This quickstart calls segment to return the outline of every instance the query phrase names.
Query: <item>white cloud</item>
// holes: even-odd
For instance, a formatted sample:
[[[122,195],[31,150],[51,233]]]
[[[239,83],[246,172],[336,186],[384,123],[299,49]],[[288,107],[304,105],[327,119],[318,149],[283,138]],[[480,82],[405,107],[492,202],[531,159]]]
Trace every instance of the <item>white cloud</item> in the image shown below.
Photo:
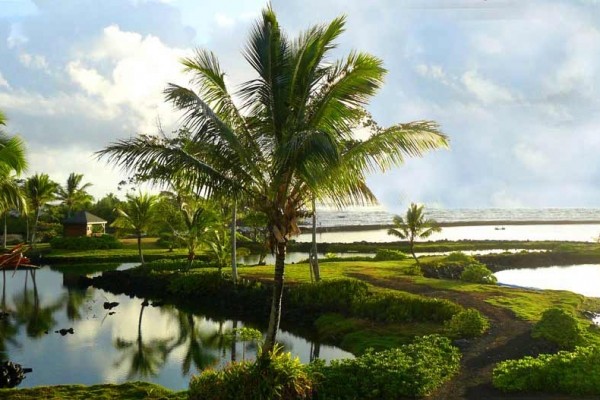
[[[34,55],[26,53],[20,53],[18,58],[22,65],[28,68],[41,70],[48,71],[48,63],[44,56],[40,55]]]
[[[7,45],[9,49],[21,46],[25,44],[29,41],[28,37],[24,33],[21,24],[17,23],[13,23],[10,27],[10,31],[7,40]]]
[[[1,72],[0,73],[0,87],[10,88],[10,86],[8,82],[3,76]]]
[[[490,80],[480,76],[478,72],[474,70],[469,70],[462,75],[461,80],[466,90],[473,95],[480,101],[485,104],[508,102],[514,101],[514,97],[509,90],[496,84]]]
[[[217,24],[217,26],[224,28],[228,28],[232,27],[235,23],[235,19],[221,13],[217,13],[215,16],[215,20]]]
[[[114,24],[104,29],[101,36],[87,53],[81,53],[78,58],[68,63],[66,70],[71,80],[81,88],[96,101],[100,101],[104,107],[111,109],[114,113],[127,112],[126,108],[120,111],[120,107],[124,106],[135,111],[139,121],[139,131],[155,131],[157,116],[167,125],[173,123],[177,117],[171,112],[171,105],[164,103],[163,90],[169,82],[183,83],[187,80],[182,73],[179,59],[186,55],[190,54],[190,50],[169,47],[156,37],[151,35],[143,36],[137,33],[124,31]],[[102,67],[109,65],[109,70]]]

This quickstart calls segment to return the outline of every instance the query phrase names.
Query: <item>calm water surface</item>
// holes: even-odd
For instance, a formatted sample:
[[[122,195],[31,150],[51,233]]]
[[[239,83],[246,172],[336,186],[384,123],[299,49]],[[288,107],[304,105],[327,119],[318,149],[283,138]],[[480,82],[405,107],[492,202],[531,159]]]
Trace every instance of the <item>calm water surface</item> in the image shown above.
[[[43,385],[77,383],[83,384],[116,383],[133,380],[151,381],[173,389],[187,389],[190,376],[207,367],[219,367],[232,360],[232,343],[227,334],[234,326],[243,327],[242,321],[213,320],[183,312],[172,306],[155,307],[142,305],[143,300],[109,293],[93,288],[83,290],[69,285],[69,278],[46,267],[35,272],[23,271],[0,273],[2,288],[0,309],[9,313],[10,317],[0,320],[0,359],[7,359],[33,369],[19,387]],[[325,360],[354,357],[349,353],[331,346],[320,345],[283,331],[277,337],[285,348],[300,357],[303,362],[308,362],[316,353]],[[236,360],[254,357],[256,348],[253,343],[238,343],[234,344]],[[120,303],[113,310],[105,310],[103,304],[108,301]],[[60,335],[59,330],[73,328],[73,334]]]
[[[541,289],[567,290],[584,295],[588,297],[600,297],[600,265],[594,264],[581,264],[583,265],[563,266],[557,266],[538,268],[506,270],[495,273],[499,283],[509,285]],[[595,319],[596,324],[600,324],[600,317]]]

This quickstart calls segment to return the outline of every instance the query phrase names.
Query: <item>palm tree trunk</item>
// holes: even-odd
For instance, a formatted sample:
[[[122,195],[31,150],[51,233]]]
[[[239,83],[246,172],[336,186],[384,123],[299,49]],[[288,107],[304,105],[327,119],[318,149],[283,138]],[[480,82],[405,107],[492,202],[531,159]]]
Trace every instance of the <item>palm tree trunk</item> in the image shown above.
[[[420,266],[420,263],[414,251],[414,241],[411,240],[409,244],[410,246],[410,251],[412,255],[416,262],[417,266]]]
[[[232,323],[232,327],[233,333],[231,342],[231,346],[230,350],[231,354],[231,361],[232,363],[236,361],[236,349],[237,335],[236,331],[238,322],[239,321],[235,320]]]
[[[7,247],[7,216],[8,212],[5,212],[4,215],[4,223],[3,242],[3,248],[6,249]]]
[[[145,265],[142,251],[141,240],[141,233],[138,233],[137,236],[137,240],[138,250],[141,262],[142,267]]]
[[[265,343],[263,347],[263,354],[266,355],[273,350],[275,343],[276,335],[279,328],[281,315],[282,299],[284,283],[284,277],[285,259],[287,243],[285,242],[279,242],[277,245],[273,291],[273,295],[269,323],[266,335]]]
[[[231,252],[231,263],[233,284],[236,285],[237,283],[237,263],[236,254],[237,250],[236,235],[237,213],[237,203],[234,199],[232,215],[231,234],[231,243],[232,247]]]
[[[316,208],[315,199],[313,196],[312,201],[312,241],[311,254],[310,261],[311,259],[310,265],[312,269],[312,273],[316,282],[320,282],[320,271],[318,261],[317,251],[316,230]]]
[[[34,224],[32,229],[31,242],[32,249],[35,249],[35,241],[37,232],[38,220],[39,222],[40,209],[36,209],[35,215],[35,219]]]

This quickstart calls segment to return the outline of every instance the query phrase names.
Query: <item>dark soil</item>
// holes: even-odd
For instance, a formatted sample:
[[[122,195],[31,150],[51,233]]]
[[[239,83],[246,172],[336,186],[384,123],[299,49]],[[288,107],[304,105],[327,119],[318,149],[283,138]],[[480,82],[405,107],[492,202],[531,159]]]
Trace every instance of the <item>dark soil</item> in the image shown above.
[[[463,355],[460,373],[428,398],[432,400],[442,400],[471,399],[475,400],[510,399],[534,400],[543,399],[559,400],[573,398],[563,395],[535,394],[507,394],[493,388],[491,382],[491,376],[493,368],[497,362],[509,359],[514,359],[557,351],[552,346],[542,341],[534,339],[530,336],[532,324],[516,317],[510,310],[494,306],[484,301],[489,295],[478,293],[469,293],[446,290],[441,290],[422,285],[415,284],[409,280],[397,279],[377,279],[367,275],[359,274],[351,274],[351,276],[379,287],[399,290],[427,296],[451,300],[467,308],[475,308],[488,317],[491,325],[490,330],[483,337],[461,344]]]

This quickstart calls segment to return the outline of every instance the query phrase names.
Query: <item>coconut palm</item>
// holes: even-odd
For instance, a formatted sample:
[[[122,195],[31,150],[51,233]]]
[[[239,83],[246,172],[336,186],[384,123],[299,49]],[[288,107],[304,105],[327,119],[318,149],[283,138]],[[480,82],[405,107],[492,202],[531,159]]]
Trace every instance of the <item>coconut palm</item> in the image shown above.
[[[85,190],[93,185],[89,183],[82,184],[83,174],[72,173],[68,176],[65,187],[58,187],[58,198],[67,210],[67,217],[71,216],[72,211],[79,207],[90,204],[94,198]]]
[[[26,179],[23,190],[33,213],[33,226],[30,241],[34,248],[35,244],[39,220],[42,210],[46,204],[56,199],[56,193],[58,189],[58,184],[50,179],[47,174],[42,173],[40,174],[36,174]]]
[[[134,233],[137,239],[138,252],[142,266],[145,266],[141,244],[141,239],[144,233],[149,229],[155,218],[155,205],[157,201],[157,196],[139,192],[137,196],[130,193],[126,195],[126,201],[118,206],[115,211],[119,215],[111,225],[111,226],[131,231]]]
[[[411,203],[411,204],[407,211],[405,218],[397,215],[393,219],[393,223],[395,227],[388,230],[388,234],[398,237],[405,240],[408,240],[411,254],[419,266],[419,262],[414,251],[414,243],[417,238],[429,238],[433,233],[440,232],[441,230],[436,221],[432,219],[427,219],[423,211],[424,206]]]
[[[204,237],[215,225],[219,221],[216,213],[211,210],[207,201],[201,197],[186,190],[174,183],[174,192],[164,191],[160,195],[171,200],[177,207],[183,222],[183,229],[178,229],[174,225],[172,228],[175,236],[186,244],[188,252],[188,260],[187,269],[191,268],[196,254],[196,250],[202,242]]]
[[[244,56],[256,73],[256,77],[242,84],[236,95],[239,101],[235,103],[225,84],[224,76],[215,54],[199,49],[194,56],[182,61],[198,91],[171,84],[166,90],[166,98],[184,113],[183,122],[189,132],[173,139],[142,136],[118,141],[99,152],[100,156],[130,172],[142,172],[155,182],[165,182],[173,174],[185,171],[188,184],[208,197],[241,198],[253,208],[266,214],[269,233],[269,245],[276,258],[271,312],[264,350],[267,354],[273,347],[280,320],[287,244],[290,237],[299,233],[298,220],[306,214],[306,207],[313,196],[331,199],[336,205],[367,204],[377,200],[365,184],[365,173],[374,170],[383,170],[401,163],[405,156],[422,155],[425,151],[447,145],[447,138],[439,132],[436,124],[427,121],[397,125],[375,133],[369,141],[347,145],[353,139],[353,130],[365,120],[364,106],[382,84],[385,73],[381,60],[368,54],[353,52],[344,59],[334,62],[327,58],[344,27],[344,18],[336,18],[330,24],[312,27],[293,41],[283,33],[272,9],[267,8],[251,32]],[[339,174],[334,185],[331,177],[334,173]],[[354,163],[345,167],[343,162]]]
[[[0,215],[4,215],[4,222],[3,247],[6,248],[7,240],[7,233],[6,218],[8,213],[11,209],[15,209],[25,212],[27,211],[26,202],[23,194],[16,180],[18,175],[25,171],[27,164],[25,154],[25,147],[23,141],[17,136],[9,136],[0,130]],[[6,119],[0,110],[0,125],[5,125]]]

